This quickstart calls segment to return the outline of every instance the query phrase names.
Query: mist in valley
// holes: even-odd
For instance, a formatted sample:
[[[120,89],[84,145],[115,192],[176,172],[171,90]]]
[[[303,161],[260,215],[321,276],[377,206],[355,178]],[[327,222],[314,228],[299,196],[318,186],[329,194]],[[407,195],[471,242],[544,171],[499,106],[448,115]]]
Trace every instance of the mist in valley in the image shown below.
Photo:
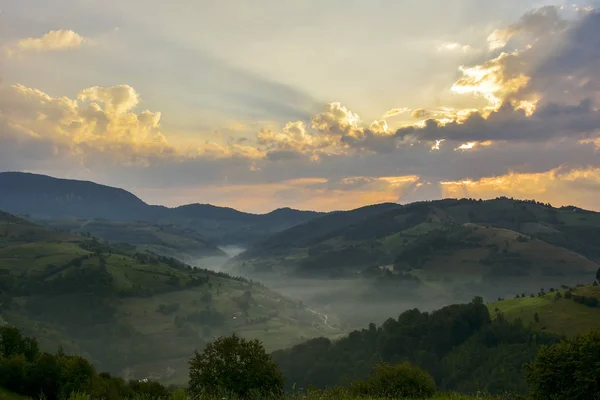
[[[242,274],[241,276],[261,284],[291,300],[302,303],[304,307],[323,316],[327,316],[327,324],[343,331],[365,328],[370,323],[381,324],[390,318],[396,318],[404,311],[417,308],[421,311],[432,311],[451,304],[467,303],[477,296],[482,297],[486,303],[514,297],[518,295],[535,296],[543,290],[548,292],[566,285],[588,284],[594,281],[593,275],[585,274],[574,277],[557,276],[538,279],[534,281],[520,277],[501,277],[483,280],[477,276],[461,276],[451,279],[440,277],[436,279],[430,276],[416,284],[402,284],[360,277],[346,278],[307,278],[290,275],[268,273]],[[229,256],[225,257],[210,257],[187,261],[190,265],[219,272],[232,273],[228,269],[227,263],[234,257],[244,252],[245,247],[232,245],[220,248]]]

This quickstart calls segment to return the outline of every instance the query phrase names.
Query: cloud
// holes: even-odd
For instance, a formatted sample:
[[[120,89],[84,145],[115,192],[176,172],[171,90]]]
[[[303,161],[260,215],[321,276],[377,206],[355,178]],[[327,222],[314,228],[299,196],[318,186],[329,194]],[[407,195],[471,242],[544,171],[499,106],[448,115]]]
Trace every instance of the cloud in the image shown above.
[[[456,53],[454,52],[463,53],[468,53],[476,51],[473,47],[467,44],[463,44],[456,42],[440,42],[435,48],[440,52],[445,52]]]
[[[590,13],[561,30],[560,41],[556,38],[541,39],[535,46],[524,50],[501,54],[481,64],[461,68],[462,75],[451,88],[454,92],[465,95],[480,96],[487,100],[488,106],[449,121],[423,109],[412,113],[417,117],[429,118],[420,126],[401,127],[396,133],[399,140],[411,142],[423,140],[430,144],[439,139],[453,140],[461,143],[493,141],[533,142],[546,141],[562,138],[566,140],[581,140],[597,138],[600,134],[600,113],[598,109],[600,88],[598,77],[600,69],[600,13]],[[526,19],[522,25],[532,25],[534,20]],[[553,13],[545,11],[542,15],[546,18]],[[542,54],[536,49],[543,46]]]
[[[523,34],[526,38],[534,41],[543,36],[551,35],[561,31],[566,28],[567,22],[560,16],[558,8],[554,6],[544,6],[526,14],[516,23],[502,29],[498,29],[492,32],[487,39],[490,51],[504,48],[511,39],[519,34]]]
[[[392,117],[406,113],[411,112],[411,109],[407,108],[403,107],[405,108],[396,108],[390,109],[383,114],[382,118],[388,118]]]
[[[78,99],[82,101],[87,101],[103,103],[107,112],[117,114],[121,114],[130,111],[139,104],[140,98],[139,94],[131,87],[127,85],[112,86],[114,87],[105,88],[96,86],[85,89],[78,94]]]
[[[163,123],[163,112],[145,109],[142,97],[131,85],[92,86],[68,97],[58,97],[24,85],[0,86],[0,168],[88,175],[78,177],[131,187],[159,203],[167,195],[171,205],[199,200],[257,211],[282,206],[327,210],[352,208],[375,202],[432,199],[443,195],[481,197],[508,195],[552,201],[567,201],[563,191],[569,190],[589,205],[600,166],[600,16],[594,12],[551,25],[552,11],[536,11],[510,28],[510,46],[477,61],[460,67],[458,78],[447,82],[448,93],[430,104],[436,106],[389,109],[378,121],[362,120],[357,113],[338,101],[318,107],[297,107],[283,122],[229,121],[210,138],[199,140],[194,132],[183,142]],[[256,87],[251,101],[266,95]],[[541,35],[543,25],[552,30],[551,35]],[[524,37],[528,45],[512,48]],[[172,118],[173,107],[164,114]]]
[[[459,150],[464,151],[471,150],[475,149],[479,147],[484,147],[492,145],[492,141],[486,141],[482,142],[470,142],[464,143],[453,150],[457,151]]]
[[[515,93],[528,84],[530,78],[524,74],[526,67],[518,52],[511,53],[502,53],[497,57],[482,64],[468,67],[464,66],[459,67],[463,76],[455,82],[451,89],[453,92],[461,94],[470,94],[482,96],[489,102],[491,107],[496,108],[511,94]]]
[[[329,211],[354,209],[369,204],[388,202],[398,202],[415,191],[419,182],[419,178],[415,176],[367,177],[363,176],[354,176],[340,179],[330,179],[318,177],[285,180],[274,183],[211,185],[188,186],[166,194],[162,190],[144,189],[136,191],[145,199],[157,202],[161,201],[173,206],[194,202],[201,196],[205,202],[216,203],[242,210],[258,212],[267,212],[278,207],[290,207],[294,208]]]
[[[590,209],[598,209],[597,199],[600,194],[600,168],[571,169],[561,167],[544,172],[538,173],[511,173],[501,176],[487,177],[474,181],[467,179],[460,181],[451,181],[441,182],[443,197],[494,198],[500,196],[513,197],[523,199],[533,199],[544,202],[549,202],[556,206],[575,205]]]
[[[0,130],[0,140],[9,136],[18,140],[32,142],[40,141],[52,142],[59,146],[71,149],[72,153],[82,155],[102,152],[109,156],[127,162],[137,162],[142,158],[173,154],[174,149],[160,132],[160,114],[145,110],[139,113],[131,112],[138,100],[138,94],[131,88],[125,85],[111,88],[90,88],[81,92],[76,100],[65,97],[53,97],[39,90],[26,87],[22,85],[15,85],[0,89],[0,126],[5,129]]]
[[[9,54],[29,52],[60,51],[77,48],[89,42],[90,40],[73,31],[60,29],[61,30],[52,30],[40,37],[35,37],[22,39],[13,45],[8,47],[7,50]]]
[[[600,112],[594,108],[589,100],[584,100],[575,106],[568,106],[551,103],[537,110],[532,116],[528,117],[524,111],[515,109],[507,102],[498,110],[485,115],[480,112],[474,112],[463,122],[451,122],[442,124],[433,119],[427,120],[423,127],[416,127],[412,126],[399,129],[396,133],[397,137],[406,142],[422,141],[432,142],[438,139],[443,139],[461,142],[482,141],[496,141],[533,142],[546,141],[562,137],[583,139],[593,137],[597,137],[600,126]]]

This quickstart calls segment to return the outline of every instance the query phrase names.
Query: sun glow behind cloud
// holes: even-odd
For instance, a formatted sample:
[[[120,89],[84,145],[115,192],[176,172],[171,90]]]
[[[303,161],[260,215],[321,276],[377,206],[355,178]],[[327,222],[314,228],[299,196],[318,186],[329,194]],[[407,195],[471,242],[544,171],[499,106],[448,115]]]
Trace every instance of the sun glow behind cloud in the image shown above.
[[[512,191],[525,195],[538,193],[534,190],[520,191],[508,184],[511,180],[527,186],[547,185],[546,197],[560,186],[548,182],[568,180],[569,175],[555,169],[572,163],[574,172],[600,167],[593,156],[600,143],[597,76],[594,34],[577,35],[577,29],[592,29],[598,19],[591,10],[578,19],[565,20],[557,8],[544,7],[528,14],[514,24],[483,33],[479,41],[436,41],[438,47],[427,50],[440,60],[454,59],[460,77],[445,82],[443,91],[432,93],[430,105],[407,101],[399,92],[397,106],[392,101],[372,118],[362,118],[343,101],[330,102],[290,118],[279,120],[235,119],[200,133],[193,130],[183,141],[172,128],[176,106],[166,110],[152,106],[154,98],[162,96],[159,91],[127,84],[81,86],[76,91],[42,90],[23,84],[0,86],[0,167],[9,168],[40,163],[39,173],[53,163],[67,169],[102,174],[139,181],[142,175],[173,185],[185,175],[190,185],[214,193],[213,202],[238,206],[245,209],[260,208],[267,197],[277,195],[280,207],[289,204],[302,208],[317,207],[324,209],[346,208],[378,201],[400,201],[407,193],[415,200],[425,188],[425,198],[470,189],[474,194]],[[13,52],[40,53],[32,57],[47,57],[46,51],[57,51],[51,57],[76,57],[77,52],[64,53],[57,50],[78,49],[92,41],[74,31],[58,30],[8,43]],[[553,150],[562,160],[529,160],[522,147]],[[486,51],[474,45],[486,40],[492,51],[486,61]],[[30,56],[9,58],[9,62],[25,64]],[[578,176],[573,184],[595,182]],[[177,188],[196,197],[200,192]],[[553,166],[556,171],[552,176],[546,172]],[[493,167],[487,161],[497,157]],[[290,88],[277,87],[285,93]],[[577,46],[569,45],[577,38]]]
[[[502,176],[488,177],[477,180],[447,181],[441,182],[443,197],[457,197],[482,198],[487,199],[502,196],[526,199],[534,199],[544,202],[549,202],[556,206],[562,206],[578,204],[582,207],[592,209],[598,209],[595,200],[600,193],[600,168],[574,169],[567,169],[561,167],[544,172],[536,173],[510,173]],[[585,190],[590,188],[594,190]]]

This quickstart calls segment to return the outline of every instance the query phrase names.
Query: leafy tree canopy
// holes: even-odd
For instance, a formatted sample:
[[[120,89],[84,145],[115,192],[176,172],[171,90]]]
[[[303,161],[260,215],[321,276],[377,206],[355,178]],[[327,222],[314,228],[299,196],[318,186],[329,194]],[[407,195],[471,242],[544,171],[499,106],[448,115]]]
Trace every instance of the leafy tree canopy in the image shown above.
[[[195,351],[195,356],[189,361],[190,371],[189,391],[192,396],[213,395],[228,393],[234,394],[242,398],[246,398],[250,396],[259,395],[266,397],[279,395],[283,393],[284,379],[276,364],[266,352],[261,342],[257,340],[248,341],[234,334],[229,337],[222,337],[207,345],[202,353]]]
[[[536,400],[600,400],[600,339],[600,330],[592,330],[592,331],[550,346],[543,346],[538,353],[537,359],[527,366],[527,380],[531,387],[531,397]]]

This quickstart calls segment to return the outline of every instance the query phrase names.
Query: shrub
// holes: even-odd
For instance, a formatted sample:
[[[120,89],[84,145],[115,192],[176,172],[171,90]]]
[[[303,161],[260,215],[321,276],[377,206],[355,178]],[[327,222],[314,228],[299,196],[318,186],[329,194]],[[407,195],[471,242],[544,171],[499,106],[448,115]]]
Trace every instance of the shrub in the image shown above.
[[[360,381],[356,382],[351,385],[351,391],[358,396],[367,396],[391,398],[422,398],[432,396],[436,390],[436,385],[432,376],[422,369],[407,362],[394,365],[384,363],[376,366],[374,372],[364,381]]]
[[[284,379],[276,364],[266,352],[261,342],[257,340],[248,341],[235,335],[228,337],[222,337],[207,345],[202,353],[195,352],[194,356],[189,363],[190,368],[189,375],[189,392],[194,397],[199,397],[203,395],[220,395],[224,393],[232,394],[244,399],[257,396],[261,398],[276,396],[283,394]]]
[[[531,397],[536,400],[600,400],[600,362],[600,330],[596,329],[571,339],[565,340],[552,346],[542,346],[535,361],[527,366],[527,380],[531,387]]]

